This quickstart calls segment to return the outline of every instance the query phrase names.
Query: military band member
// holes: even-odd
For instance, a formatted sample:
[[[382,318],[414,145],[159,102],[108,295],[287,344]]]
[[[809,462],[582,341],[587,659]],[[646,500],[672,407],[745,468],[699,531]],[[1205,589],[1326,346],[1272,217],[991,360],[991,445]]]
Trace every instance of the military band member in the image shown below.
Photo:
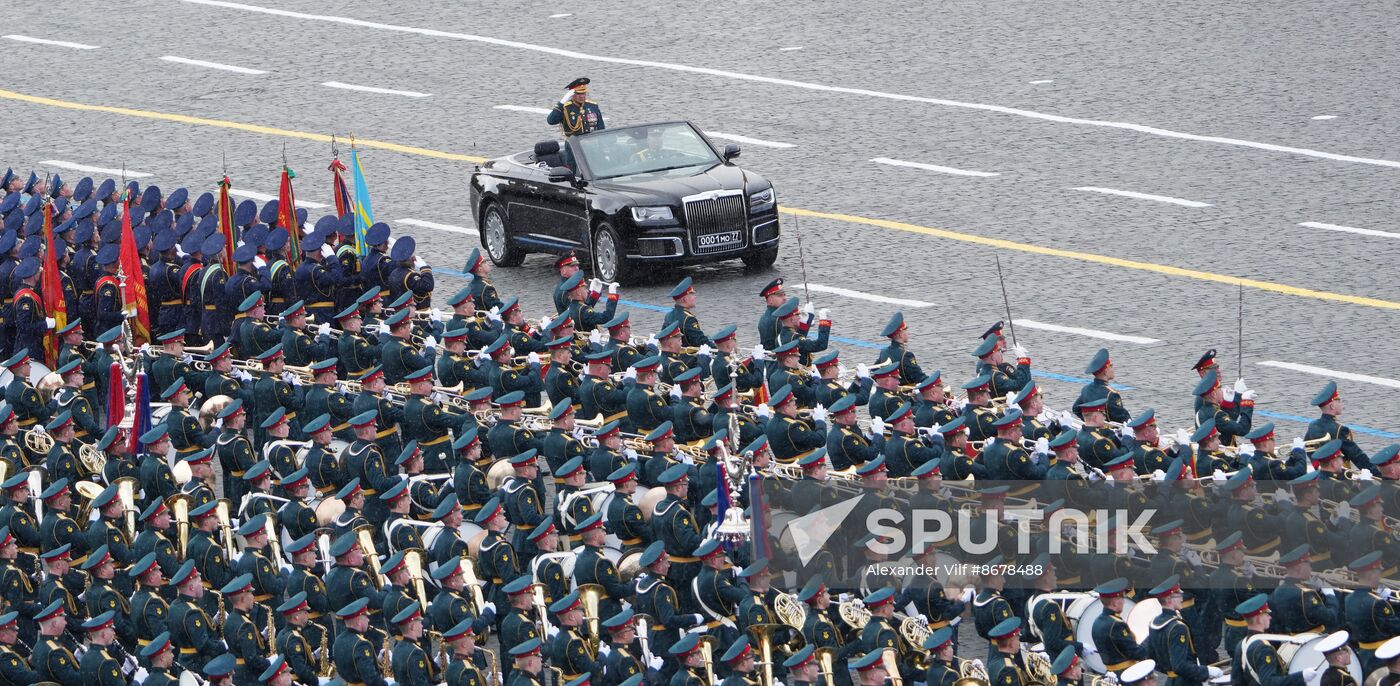
[[[11,476],[23,474],[31,466],[25,451],[19,441],[19,426],[17,416],[8,402],[0,401],[0,458],[8,467],[8,472]]]
[[[80,392],[84,384],[84,372],[80,365],[82,360],[74,359],[55,370],[61,376],[64,385],[56,389],[53,402],[55,412],[69,412],[74,424],[74,440],[81,444],[93,444],[104,432],[102,426],[104,422],[99,421],[89,399]]]
[[[1347,565],[1357,577],[1357,588],[1348,595],[1344,603],[1345,623],[1356,640],[1356,652],[1364,675],[1369,675],[1385,666],[1376,651],[1391,637],[1400,636],[1400,619],[1397,615],[1392,600],[1393,593],[1390,588],[1380,585],[1382,566],[1382,553],[1378,550],[1359,557]]]
[[[179,649],[178,662],[187,669],[202,670],[207,663],[225,652],[226,648],[218,631],[203,607],[206,588],[193,560],[186,560],[172,577],[169,584],[179,593],[170,605],[169,625],[172,643]]]
[[[286,576],[286,592],[289,596],[289,602],[299,596],[305,599],[308,624],[300,625],[299,631],[318,650],[323,640],[328,646],[331,627],[331,604],[325,584],[317,572],[317,536],[309,534],[288,543],[284,551],[290,556],[292,565]],[[329,659],[327,652],[322,652],[317,659]]]
[[[239,669],[236,658],[233,654],[226,652],[208,661],[203,668],[207,683],[213,686],[228,686],[232,685]]]
[[[739,391],[744,392],[752,390],[762,385],[766,375],[762,360],[763,352],[760,348],[757,355],[739,351],[737,339],[737,327],[733,325],[726,325],[715,332],[713,340],[716,350],[711,359],[710,375],[714,380],[717,388],[733,383]]]
[[[76,455],[77,445],[74,440],[75,426],[70,412],[64,411],[57,414],[44,428],[54,441],[45,459],[44,464],[48,477],[52,479],[65,479],[70,484],[75,484],[87,476],[87,471],[79,463]]]
[[[599,655],[605,656],[603,643],[595,650],[584,635],[582,625],[583,620],[582,603],[579,593],[576,589],[550,605],[549,610],[552,616],[556,618],[560,627],[559,632],[550,639],[549,649],[552,666],[560,670],[563,678],[573,680],[586,673],[602,674],[603,670]]]
[[[88,549],[85,536],[71,517],[70,512],[72,499],[68,481],[64,479],[57,479],[40,495],[45,511],[44,519],[40,523],[41,550],[48,553],[62,546],[68,546],[79,558],[83,557]]]
[[[1316,646],[1325,659],[1326,669],[1321,673],[1319,684],[1323,686],[1359,686],[1358,681],[1349,673],[1352,656],[1348,643],[1350,637],[1347,631],[1338,631],[1324,637]]]
[[[207,579],[212,587],[223,587],[234,575],[222,544],[219,539],[221,526],[217,510],[218,503],[212,501],[190,510],[189,515],[192,524],[186,558],[195,561],[203,578]]]
[[[501,589],[504,584],[520,576],[522,570],[512,544],[505,537],[503,533],[509,525],[504,509],[498,497],[493,496],[478,512],[474,521],[488,531],[479,549],[478,560],[487,600],[498,605],[506,605],[505,592]]]
[[[242,299],[233,301],[239,303],[237,307],[238,314],[230,333],[235,357],[242,359],[257,359],[262,360],[265,353],[274,347],[281,348],[281,336],[275,328],[266,322],[266,309],[263,292],[253,292]],[[228,287],[234,286],[235,281],[230,279]]]
[[[1340,603],[1334,590],[1324,582],[1314,582],[1311,549],[1306,543],[1280,555],[1278,562],[1285,567],[1286,577],[1271,594],[1270,604],[1275,610],[1272,629],[1281,633],[1291,633],[1330,631],[1339,626]],[[1315,583],[1318,588],[1308,587]]]
[[[652,655],[649,665],[643,664],[644,654],[634,654],[633,644],[637,641],[637,627],[633,610],[629,608],[602,620],[600,626],[605,631],[603,637],[610,649],[604,658],[604,672],[599,681],[606,686],[618,686],[636,676],[642,676],[659,671],[664,663],[660,656]]]
[[[1400,640],[1400,636],[1386,641],[1376,649],[1376,657],[1383,666],[1367,674],[1367,683],[1373,676],[1379,677],[1376,682],[1376,686],[1393,686],[1400,681]]]
[[[180,487],[181,492],[191,496],[191,508],[199,506],[216,499],[214,487],[213,463],[213,451],[209,447],[186,455],[179,460],[189,466],[191,479]]]
[[[1017,393],[1031,382],[1031,360],[1023,347],[1016,346],[1017,363],[1014,368],[1004,362],[1002,339],[996,335],[983,338],[977,348],[972,352],[972,356],[978,359],[976,374],[989,376],[992,394],[999,397]]]
[[[920,384],[928,377],[918,364],[915,355],[906,349],[909,336],[908,330],[901,312],[897,312],[891,318],[882,331],[882,335],[890,340],[890,344],[881,350],[877,358],[877,364],[889,362],[895,364],[898,371],[898,385],[912,386]]]
[[[627,396],[626,405],[627,417],[637,433],[650,432],[669,420],[672,414],[666,397],[654,392],[654,388],[658,381],[658,370],[661,364],[661,356],[653,355],[636,360],[628,370],[634,373],[635,383],[631,385]]]
[[[1237,401],[1234,388],[1227,392],[1221,390],[1218,374],[1212,371],[1205,374],[1195,389],[1195,395],[1201,402],[1197,415],[1198,424],[1213,419],[1223,445],[1232,446],[1236,444],[1236,439],[1247,435],[1250,431],[1254,408],[1254,391],[1245,391]]]
[[[1020,634],[1022,620],[1018,617],[1009,617],[988,630],[990,657],[986,666],[990,682],[995,686],[1026,686],[1030,683],[1029,674],[1021,653]]]
[[[959,678],[959,668],[955,654],[955,631],[953,627],[944,626],[931,632],[921,646],[928,651],[929,660],[924,679],[927,686],[952,686]]]
[[[513,667],[506,677],[506,686],[542,686],[540,675],[543,668],[543,643],[541,638],[531,638],[508,649],[513,661]]]
[[[903,403],[887,417],[892,434],[884,444],[883,452],[886,456],[887,469],[891,478],[909,477],[914,470],[925,464],[941,460],[941,435],[934,438],[931,445],[916,435],[912,404]],[[1002,421],[1009,425],[1006,431],[1019,431],[1019,410],[1014,415],[1010,413]],[[1009,462],[1014,455],[1026,456],[1016,444],[1002,460],[1003,464]],[[992,447],[1003,446],[1003,441],[997,441],[982,457],[986,462]],[[992,477],[997,478],[1022,478],[1018,477]]]
[[[1330,381],[1311,399],[1311,404],[1319,408],[1320,416],[1309,424],[1308,429],[1303,438],[1305,442],[1323,438],[1340,441],[1343,457],[1357,469],[1368,469],[1373,466],[1367,454],[1355,442],[1350,428],[1340,423],[1338,419],[1343,411],[1343,403],[1335,382]]]
[[[787,464],[795,462],[802,454],[826,445],[828,411],[821,407],[814,408],[810,414],[811,422],[798,417],[798,405],[791,388],[784,386],[773,393],[770,402],[775,414],[768,422],[765,433],[776,461]]]
[[[135,638],[134,643],[143,646],[148,644],[158,635],[167,631],[170,614],[169,603],[160,595],[165,583],[165,578],[155,553],[148,553],[131,566],[128,575],[135,580],[135,592],[131,599],[128,617]]]
[[[117,636],[126,644],[130,645],[136,642],[135,630],[131,621],[131,607],[125,594],[116,587],[114,580],[116,572],[112,555],[108,551],[107,547],[103,545],[93,550],[79,568],[89,574],[90,582],[83,594],[82,612],[84,617],[95,617],[105,612],[112,612]]]
[[[1312,674],[1299,673],[1289,674],[1287,666],[1269,641],[1257,640],[1251,642],[1246,651],[1242,641],[1232,654],[1232,666],[1231,683],[1235,685],[1256,686],[1302,686],[1321,674],[1326,664],[1307,670]],[[1271,615],[1267,595],[1260,593],[1237,605],[1234,611],[1245,621],[1248,634],[1253,635],[1263,633],[1269,629]]]
[[[39,626],[39,633],[34,648],[32,663],[41,680],[54,682],[67,686],[76,686],[85,682],[79,668],[79,662],[74,656],[69,641],[64,634],[69,623],[62,600],[53,600],[36,612],[34,618]],[[83,635],[80,631],[72,635],[78,636]],[[79,617],[77,625],[83,621]]]
[[[1131,417],[1128,411],[1124,408],[1121,397],[1108,383],[1117,377],[1107,349],[1102,348],[1094,355],[1084,373],[1092,375],[1093,380],[1083,388],[1073,407],[1074,414],[1083,418],[1082,406],[1085,401],[1102,399],[1108,421],[1119,423],[1126,423]]]
[[[1163,611],[1151,621],[1147,648],[1156,662],[1164,667],[1169,678],[1167,683],[1177,686],[1188,684],[1200,684],[1223,675],[1222,669],[1202,663],[1196,650],[1192,629],[1182,617],[1181,608],[1184,596],[1178,575],[1171,575],[1150,591],[1149,595],[1160,602]]]
[[[177,649],[170,640],[170,633],[166,631],[159,634],[140,648],[139,654],[147,674],[142,686],[177,686],[179,682],[174,660],[174,654]]]
[[[1056,686],[1080,686],[1083,673],[1083,667],[1074,646],[1066,646],[1058,655],[1051,664],[1051,670],[1056,677]]]
[[[1128,589],[1128,581],[1120,577],[1105,582],[1094,589],[1103,604],[1103,612],[1094,621],[1091,634],[1104,663],[1111,672],[1122,672],[1136,661],[1148,659],[1148,651],[1136,641],[1126,621],[1120,616]]]
[[[1275,431],[1275,425],[1270,421],[1253,427],[1245,437],[1248,442],[1241,445],[1239,449],[1239,458],[1241,463],[1247,463],[1252,469],[1256,479],[1265,480],[1288,481],[1303,475],[1307,470],[1307,455],[1300,437],[1285,455],[1278,455]]]
[[[378,656],[386,647],[373,643],[369,637],[369,599],[361,597],[347,604],[337,611],[336,615],[346,629],[339,633],[334,641],[333,660],[336,674],[348,683],[361,683],[367,686],[387,686],[387,682],[383,676],[378,663]]]
[[[364,320],[358,304],[352,304],[336,314],[336,320],[341,328],[336,347],[337,359],[343,368],[343,373],[350,378],[360,378],[365,372],[379,364],[382,356],[381,345],[377,338],[367,335],[363,328]]]
[[[477,633],[472,620],[468,619],[442,631],[442,640],[447,643],[451,650],[445,677],[447,686],[486,686],[489,677],[476,662],[478,649],[475,644]]]
[[[675,643],[669,647],[668,652],[680,666],[670,679],[669,686],[702,686],[710,681],[705,677],[705,656],[699,644],[699,634],[693,633],[686,633]]]
[[[391,657],[391,667],[396,683],[406,686],[427,686],[438,682],[440,678],[439,669],[419,643],[423,639],[424,629],[422,610],[418,602],[414,602],[402,610],[392,618],[393,632],[396,636]]]
[[[835,401],[828,409],[832,422],[826,438],[826,452],[830,456],[832,470],[842,470],[863,465],[882,453],[886,440],[884,434],[885,422],[877,416],[872,419],[868,436],[859,428],[856,410],[857,404],[855,396],[848,395]]]
[[[325,576],[326,591],[333,603],[354,598],[367,601],[368,612],[378,613],[384,605],[387,594],[382,587],[382,579],[372,579],[373,567],[366,569],[364,552],[360,545],[355,531],[349,531],[334,539],[329,551],[335,562]],[[337,648],[337,666],[340,667],[339,652]],[[337,612],[337,618],[345,619]]]

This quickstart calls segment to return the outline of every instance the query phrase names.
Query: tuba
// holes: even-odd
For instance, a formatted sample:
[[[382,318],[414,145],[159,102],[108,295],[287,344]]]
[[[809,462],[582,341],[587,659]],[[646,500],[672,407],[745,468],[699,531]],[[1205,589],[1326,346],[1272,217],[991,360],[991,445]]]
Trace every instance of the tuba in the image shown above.
[[[903,681],[899,669],[896,649],[891,647],[886,647],[881,652],[881,663],[886,672],[889,679],[893,686],[903,686]]]
[[[283,557],[280,538],[278,534],[278,522],[276,513],[272,512],[266,513],[264,529],[272,559],[279,565],[287,563]]]
[[[354,528],[357,540],[370,569],[370,575],[376,589],[383,589],[384,581],[380,568],[380,563],[373,539],[372,525],[367,524]]]
[[[222,534],[223,542],[227,559],[233,559],[235,552],[235,547],[233,535],[233,529],[231,521],[231,502],[226,498],[217,500],[216,511],[216,515]]]
[[[412,547],[404,552],[404,565],[408,572],[416,597],[422,608],[428,608],[428,603],[425,589],[423,555],[422,551]]]
[[[177,492],[169,497],[166,504],[173,514],[173,518],[177,526],[177,531],[179,558],[182,560],[186,559],[190,533],[190,526],[189,514],[193,497],[187,493]]]
[[[588,626],[592,648],[596,652],[601,641],[600,628],[600,604],[605,591],[601,585],[595,584],[578,584],[584,617]]]
[[[137,534],[136,529],[136,519],[138,512],[134,499],[136,490],[140,488],[139,482],[134,477],[120,477],[115,482],[118,488],[118,499],[121,503],[128,540],[134,542]],[[83,449],[88,449],[91,447],[84,444]]]

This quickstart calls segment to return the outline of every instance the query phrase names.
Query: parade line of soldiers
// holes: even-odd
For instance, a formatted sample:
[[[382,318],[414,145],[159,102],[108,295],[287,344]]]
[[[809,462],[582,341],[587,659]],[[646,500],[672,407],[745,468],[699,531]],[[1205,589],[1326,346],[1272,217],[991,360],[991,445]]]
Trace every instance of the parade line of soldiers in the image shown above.
[[[210,195],[7,172],[0,182],[0,358],[10,377],[0,409],[0,684],[173,684],[192,673],[197,683],[685,686],[954,684],[968,662],[955,654],[963,615],[988,645],[978,680],[1005,686],[1079,684],[1095,658],[1122,684],[1199,684],[1213,679],[1260,686],[1346,683],[1352,655],[1384,685],[1400,680],[1400,624],[1386,580],[1400,567],[1400,548],[1383,515],[1395,511],[1378,482],[1400,479],[1400,445],[1367,455],[1341,421],[1342,397],[1332,382],[1312,399],[1320,416],[1283,450],[1271,424],[1254,422],[1254,393],[1240,380],[1228,386],[1212,350],[1195,362],[1197,429],[1164,437],[1150,408],[1127,409],[1106,349],[1091,357],[1088,383],[1067,413],[1048,410],[1031,374],[1031,356],[992,327],[969,350],[977,366],[955,394],[906,347],[911,332],[897,313],[881,332],[889,346],[849,374],[833,349],[829,315],[788,296],[781,278],[761,288],[758,327],[706,327],[693,313],[699,295],[689,277],[676,284],[662,329],[635,337],[615,286],[587,278],[573,254],[558,257],[552,312],[530,313],[491,284],[492,263],[474,249],[466,262],[467,286],[444,299],[410,238],[375,223],[358,255],[351,217],[298,218],[298,242],[279,226],[276,204],[237,206],[238,245],[225,245]],[[945,481],[1101,481],[1180,483],[1179,519],[1153,529],[1163,551],[1149,563],[1155,585],[1129,587],[1129,558],[1079,561],[1037,552],[1035,590],[1005,589],[1005,578],[988,574],[973,589],[905,588],[875,577],[866,588],[828,587],[818,576],[796,588],[780,588],[798,561],[720,536],[719,501],[747,508],[753,494],[724,485],[715,464],[732,454],[771,479],[775,464],[801,470],[794,494],[841,473],[878,494],[894,479],[912,479],[931,499]],[[149,299],[153,342],[131,349],[117,269],[124,211],[134,231]],[[44,212],[51,213],[68,323],[48,321],[38,282]],[[1324,664],[1292,675],[1272,642],[1246,640],[1264,634],[1323,633]],[[1103,607],[1089,641],[1077,640],[1062,607],[1033,597],[1062,589],[1092,590]],[[149,430],[108,425],[109,403],[128,394],[139,372],[160,412]],[[1161,602],[1147,640],[1135,640],[1120,612],[1128,596]],[[1221,479],[1238,500],[1222,508],[1184,506],[1199,479]],[[781,595],[802,605],[800,625],[775,635]],[[1315,578],[1314,570],[1346,569],[1361,587],[1340,590]],[[1291,501],[1259,505],[1254,490],[1265,481],[1292,492]],[[897,616],[920,618],[928,636],[914,645],[898,630]],[[1344,483],[1353,517],[1317,505]],[[1035,668],[1019,636],[1032,629],[1046,664]],[[1267,558],[1288,571],[1281,579],[1254,573],[1251,561]],[[870,613],[855,625],[836,609],[855,602]],[[979,492],[989,509],[1008,494],[1004,486]],[[48,339],[57,349],[50,372],[38,369]],[[1205,544],[1220,560],[1209,569],[1194,552]]]

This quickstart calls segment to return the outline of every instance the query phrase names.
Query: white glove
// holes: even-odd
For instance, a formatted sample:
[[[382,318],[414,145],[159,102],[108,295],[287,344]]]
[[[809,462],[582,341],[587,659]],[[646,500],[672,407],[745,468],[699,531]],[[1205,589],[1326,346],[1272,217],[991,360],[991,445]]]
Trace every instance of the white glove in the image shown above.
[[[669,394],[671,398],[678,400],[682,399],[682,393],[680,385],[673,385],[670,390]]]
[[[251,382],[252,378],[251,374],[245,370],[240,369],[233,372],[233,376],[238,379],[245,382]]]
[[[1231,403],[1235,401],[1236,395],[1235,391],[1232,389],[1225,392],[1222,397],[1225,403]]]
[[[493,306],[487,313],[488,320],[497,322],[501,321],[499,310],[499,306]]]
[[[1238,378],[1234,384],[1233,387],[1237,394],[1241,394],[1245,393],[1248,389],[1245,380],[1242,378]]]
[[[605,656],[610,655],[611,651],[611,647],[606,643],[599,643],[598,652],[600,655]]]
[[[937,435],[938,436],[942,436],[942,425],[936,422],[928,429],[928,435],[933,436]]]
[[[610,283],[608,286],[608,295],[618,295],[618,283]]]
[[[575,427],[572,433],[573,437],[576,439],[582,440],[587,434],[585,427],[580,425]]]
[[[1022,346],[1016,343],[1013,347],[1013,354],[1018,358],[1028,358],[1029,356],[1028,351]]]
[[[664,665],[664,660],[659,656],[653,656],[648,662],[648,667],[654,671],[658,671],[662,669]]]
[[[1252,456],[1257,452],[1252,442],[1246,442],[1239,447],[1238,453],[1240,457],[1248,457]]]
[[[1048,438],[1043,437],[1036,439],[1035,446],[1035,454],[1049,454]]]
[[[1096,470],[1089,472],[1088,477],[1089,482],[1097,482],[1103,480],[1103,476],[1101,472]]]
[[[433,336],[429,335],[425,340],[424,344],[424,348],[428,350],[434,350],[438,347],[438,343],[437,339]]]
[[[193,357],[190,353],[186,353],[182,356],[181,361],[186,364],[193,364]]]
[[[290,565],[284,563],[280,565],[280,571],[288,575],[292,573],[293,567]]]
[[[147,679],[149,675],[147,671],[144,667],[138,667],[135,672],[134,679],[137,683],[143,683]]]
[[[1246,577],[1254,577],[1256,570],[1252,561],[1246,560],[1241,567],[1241,574]]]
[[[603,337],[600,329],[595,329],[589,333],[588,339],[590,344],[595,345],[601,345],[603,342]]]
[[[559,633],[559,629],[555,626],[551,625],[546,629],[547,636],[551,639]]]
[[[1304,669],[1302,675],[1304,676],[1305,682],[1310,683],[1317,681],[1322,673],[1326,670],[1329,665],[1324,661],[1323,663],[1311,668]]]
[[[634,449],[630,448],[624,448],[623,455],[630,460],[635,461],[638,459],[638,454]]]
[[[1341,521],[1345,521],[1349,519],[1353,510],[1348,501],[1344,500],[1341,500],[1336,507],[1333,522],[1334,524]]]
[[[1164,481],[1166,477],[1166,473],[1162,470],[1158,469],[1153,471],[1151,475],[1153,481]]]
[[[541,358],[537,352],[530,352],[527,356],[527,363],[531,365],[535,365],[540,364]]]
[[[331,326],[327,323],[323,323],[317,327],[317,334],[320,336],[328,336],[331,330]]]
[[[1304,441],[1302,437],[1295,437],[1291,443],[1290,450],[1305,450],[1305,445]]]
[[[539,329],[542,331],[546,331],[550,322],[551,322],[552,318],[546,315],[542,316],[539,325]]]
[[[751,359],[758,361],[760,361],[764,359],[766,355],[766,351],[761,344],[756,344],[751,351]]]
[[[852,598],[852,595],[849,593],[839,593],[838,596],[838,602],[841,603],[849,602]]]
[[[815,315],[815,309],[813,305],[809,302],[803,306],[802,310],[803,314],[809,317]]]
[[[870,378],[869,367],[864,363],[858,363],[856,370],[856,374],[857,378],[863,379]]]
[[[708,357],[712,355],[712,350],[708,344],[702,344],[697,351],[697,357]]]
[[[624,381],[629,380],[635,381],[637,377],[637,372],[635,367],[629,367],[623,374]]]
[[[681,463],[685,465],[689,466],[694,464],[694,461],[689,451],[680,453],[681,459]]]
[[[419,256],[415,255],[413,260],[414,264],[414,270],[420,270],[425,268],[429,265]]]
[[[293,375],[291,382],[291,386],[300,387],[304,384],[299,376]]]
[[[652,348],[659,348],[659,342],[655,335],[649,335],[645,342],[647,347]]]
[[[434,402],[441,404],[445,404],[448,399],[446,394],[442,392],[438,391],[434,391],[430,397]]]
[[[256,255],[254,261],[255,267],[261,270],[262,269],[266,268],[267,264],[266,260],[260,255]]]
[[[434,308],[431,312],[430,316],[432,321],[435,323],[441,323],[443,320],[445,315],[442,311]]]
[[[1210,680],[1222,677],[1224,673],[1219,667],[1212,666],[1208,665],[1207,667]]]
[[[1382,586],[1378,592],[1382,600],[1389,600],[1392,594],[1391,588],[1387,586]]]
[[[143,355],[151,355],[151,348],[149,343],[143,343],[137,350]]]
[[[1215,481],[1220,482],[1226,481],[1227,478],[1223,470],[1217,470],[1212,473],[1211,479]]]
[[[1240,395],[1241,399],[1247,401],[1253,401],[1256,396],[1255,392],[1252,390],[1248,390],[1241,394]]]
[[[332,681],[332,677],[318,677],[318,686],[328,686]]]
[[[755,415],[766,420],[772,416],[771,408],[765,403],[761,403],[755,410]]]
[[[1014,400],[1016,393],[1014,392],[1008,392],[1004,398],[1005,406],[1009,408],[1016,407]]]
[[[774,686],[785,686],[784,682],[780,680],[775,679],[774,682]]]
[[[878,416],[871,418],[870,427],[871,437],[885,433],[885,424],[882,418]]]
[[[212,425],[214,428],[221,429],[223,428],[223,418],[215,419]]]
[[[1190,436],[1185,429],[1178,429],[1175,438],[1178,445],[1185,446],[1190,443]]]
[[[280,375],[281,380],[288,384],[291,385],[296,377],[289,371],[285,371]]]
[[[1275,492],[1274,499],[1275,503],[1294,503],[1295,501],[1291,492],[1285,488],[1280,488]]]
[[[328,245],[323,245],[321,249],[321,254],[323,258],[330,258],[335,255],[334,250]]]
[[[817,404],[811,413],[812,419],[816,422],[825,422],[828,417],[828,410],[821,404]]]
[[[1099,651],[1093,646],[1086,643],[1082,646],[1085,656],[1098,654]]]
[[[230,561],[236,562],[240,560],[243,553],[242,551],[236,551],[229,557]]]
[[[45,319],[47,329],[54,329],[56,326],[56,320],[50,316]]]
[[[1198,552],[1192,549],[1186,549],[1183,554],[1183,558],[1189,563],[1198,567],[1202,564],[1200,556]]]
[[[570,100],[571,101],[574,95],[574,91],[568,89],[558,102],[561,105],[567,104]]]
[[[828,321],[829,319],[829,308],[823,308],[819,310],[817,317],[819,320]]]
[[[386,336],[390,334],[390,330],[387,324],[382,322],[377,325],[377,334],[381,336]]]
[[[970,586],[969,587],[965,587],[959,600],[965,604],[972,601],[975,595],[975,589]]]
[[[599,278],[594,278],[590,280],[588,288],[590,292],[597,293],[601,293],[603,290],[603,283]]]

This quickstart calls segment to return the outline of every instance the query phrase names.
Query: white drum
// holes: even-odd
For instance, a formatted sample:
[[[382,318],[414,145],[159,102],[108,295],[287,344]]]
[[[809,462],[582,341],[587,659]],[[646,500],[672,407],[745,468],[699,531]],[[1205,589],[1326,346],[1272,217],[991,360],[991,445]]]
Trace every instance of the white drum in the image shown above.
[[[1142,601],[1133,606],[1131,611],[1126,614],[1125,618],[1133,635],[1135,640],[1141,643],[1145,642],[1149,636],[1152,621],[1161,613],[1161,606],[1159,601],[1153,597]]]
[[[1325,664],[1325,656],[1317,649],[1317,644],[1325,638],[1326,634],[1321,634],[1297,646],[1290,656],[1283,656],[1281,648],[1279,653],[1287,662],[1290,673],[1301,673],[1306,670]],[[1356,684],[1362,683],[1364,676],[1361,665],[1355,651],[1351,651],[1348,670]],[[1318,686],[1321,679],[1320,675],[1316,680],[1308,682],[1308,686]]]
[[[1103,605],[1100,599],[1095,596],[1085,596],[1073,602],[1065,613],[1067,618],[1073,623],[1075,639],[1083,645],[1093,646],[1092,629],[1094,621],[1103,613]],[[1096,652],[1085,656],[1083,661],[1086,667],[1096,674],[1105,674],[1108,670],[1099,653]],[[1131,599],[1125,601],[1122,616],[1130,615],[1135,605]]]

